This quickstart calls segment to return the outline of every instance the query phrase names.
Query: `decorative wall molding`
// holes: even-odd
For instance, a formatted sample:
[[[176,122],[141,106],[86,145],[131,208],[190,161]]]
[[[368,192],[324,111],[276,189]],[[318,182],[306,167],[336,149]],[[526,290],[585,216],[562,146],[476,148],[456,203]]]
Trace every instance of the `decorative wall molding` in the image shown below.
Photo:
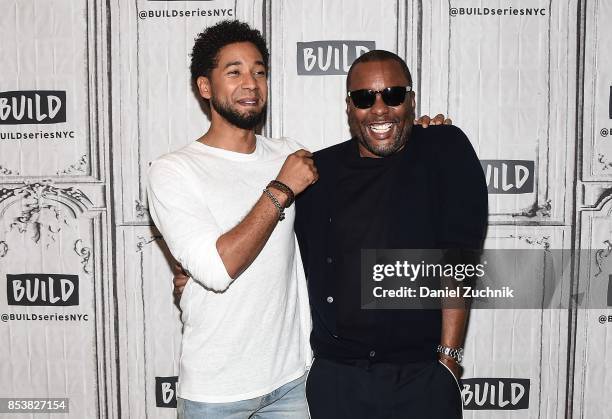
[[[78,162],[69,166],[67,169],[59,170],[55,173],[58,175],[68,175],[80,173],[86,174],[87,172],[88,164],[87,155],[82,155]]]
[[[600,153],[598,153],[598,156],[597,161],[602,165],[601,170],[604,171],[612,169],[612,162],[611,162],[607,160],[605,155]]]
[[[135,205],[136,217],[139,218],[148,218],[149,216],[149,209],[143,202],[139,200],[135,200]]]
[[[90,259],[92,254],[91,248],[83,246],[83,239],[77,239],[74,244],[74,249],[75,253],[81,257],[81,263],[83,271],[87,274],[92,274],[92,268]]]
[[[607,247],[597,250],[595,256],[595,261],[597,268],[597,272],[595,273],[595,277],[599,276],[603,272],[602,267],[603,262],[612,252],[612,243],[610,240],[606,240],[602,243]]]
[[[600,211],[612,200],[612,187],[609,183],[587,184],[583,183],[581,186],[582,190],[581,210]]]
[[[19,171],[6,168],[1,165],[0,166],[0,175],[17,176],[21,175],[20,174]]]
[[[535,247],[536,246],[540,247],[546,250],[550,249],[550,236],[546,236],[536,237],[528,235],[516,235],[512,234],[509,236],[525,242]]]
[[[148,238],[143,237],[145,236],[137,236],[138,241],[136,244],[136,250],[137,252],[141,252],[143,251],[145,246],[155,241],[163,239],[162,238],[161,234],[160,236],[154,235],[156,236],[151,236]]]
[[[21,204],[20,214],[12,219],[9,225],[11,230],[16,229],[22,234],[31,233],[31,238],[37,245],[44,234],[53,243],[56,236],[64,226],[70,226],[70,220],[75,219],[93,205],[89,198],[79,189],[72,187],[63,188],[54,185],[50,179],[36,182],[24,182],[23,186],[15,188],[1,188],[0,193],[0,205],[6,203],[0,212],[0,219],[5,217],[6,212],[15,205]]]
[[[511,215],[514,217],[526,217],[530,218],[539,217],[551,217],[552,204],[549,198],[545,203],[541,204],[536,202],[532,206],[525,209],[521,212],[515,213]]]

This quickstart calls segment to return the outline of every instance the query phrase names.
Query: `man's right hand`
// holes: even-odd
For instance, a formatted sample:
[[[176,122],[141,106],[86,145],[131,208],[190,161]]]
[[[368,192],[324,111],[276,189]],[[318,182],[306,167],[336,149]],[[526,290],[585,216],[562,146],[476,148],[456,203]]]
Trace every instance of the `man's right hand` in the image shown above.
[[[185,286],[189,279],[189,277],[182,267],[182,266],[179,262],[175,262],[172,267],[173,277],[173,282],[174,286],[173,293],[177,303],[180,302],[180,299]]]
[[[276,179],[289,187],[296,196],[303,191],[310,185],[314,183],[318,180],[318,173],[312,158],[312,153],[306,150],[300,149],[287,157]]]

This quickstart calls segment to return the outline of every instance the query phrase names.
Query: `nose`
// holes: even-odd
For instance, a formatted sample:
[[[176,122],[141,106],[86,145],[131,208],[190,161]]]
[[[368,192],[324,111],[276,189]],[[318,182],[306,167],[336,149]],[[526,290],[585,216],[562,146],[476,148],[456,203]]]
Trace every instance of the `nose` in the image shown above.
[[[257,89],[257,83],[255,78],[251,72],[246,72],[243,77],[242,83],[242,87],[246,89],[253,90]]]
[[[382,115],[387,114],[389,110],[387,105],[383,102],[382,96],[380,92],[379,91],[376,95],[375,101],[373,105],[370,109],[370,113],[371,112],[377,115]]]

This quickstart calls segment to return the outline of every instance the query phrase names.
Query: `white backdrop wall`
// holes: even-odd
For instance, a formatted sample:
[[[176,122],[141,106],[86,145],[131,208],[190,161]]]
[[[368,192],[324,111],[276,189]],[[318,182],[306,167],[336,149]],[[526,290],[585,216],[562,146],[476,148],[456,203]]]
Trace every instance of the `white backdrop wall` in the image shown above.
[[[489,186],[490,219],[486,248],[570,249],[573,256],[566,298],[599,301],[601,309],[473,311],[467,336],[463,394],[468,418],[612,418],[610,391],[612,351],[612,294],[608,256],[612,251],[612,71],[612,2],[605,0],[380,0],[232,0],[170,1],[148,0],[0,0],[0,314],[0,397],[70,397],[70,418],[175,418],[175,388],[181,331],[180,314],[171,297],[170,255],[149,219],[145,190],[148,162],[199,137],[209,125],[189,81],[189,53],[196,33],[225,18],[245,20],[263,32],[271,50],[270,103],[264,134],[293,137],[314,151],[349,138],[344,102],[346,70],[356,56],[372,48],[390,49],[405,58],[412,70],[419,114],[445,113],[467,133],[483,164]]]

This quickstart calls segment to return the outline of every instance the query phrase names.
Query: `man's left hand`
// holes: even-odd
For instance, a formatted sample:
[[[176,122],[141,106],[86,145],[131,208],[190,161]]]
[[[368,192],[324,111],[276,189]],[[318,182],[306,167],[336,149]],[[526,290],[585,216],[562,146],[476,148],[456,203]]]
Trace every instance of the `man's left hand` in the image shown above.
[[[420,125],[424,128],[426,128],[430,125],[452,125],[452,120],[449,118],[445,118],[444,114],[437,114],[432,120],[428,115],[424,115],[415,120],[414,123],[416,125]]]
[[[189,277],[179,262],[175,262],[172,266],[173,280],[173,286],[174,284],[173,293],[174,297],[177,304],[179,303],[182,295],[183,290],[189,279]]]

